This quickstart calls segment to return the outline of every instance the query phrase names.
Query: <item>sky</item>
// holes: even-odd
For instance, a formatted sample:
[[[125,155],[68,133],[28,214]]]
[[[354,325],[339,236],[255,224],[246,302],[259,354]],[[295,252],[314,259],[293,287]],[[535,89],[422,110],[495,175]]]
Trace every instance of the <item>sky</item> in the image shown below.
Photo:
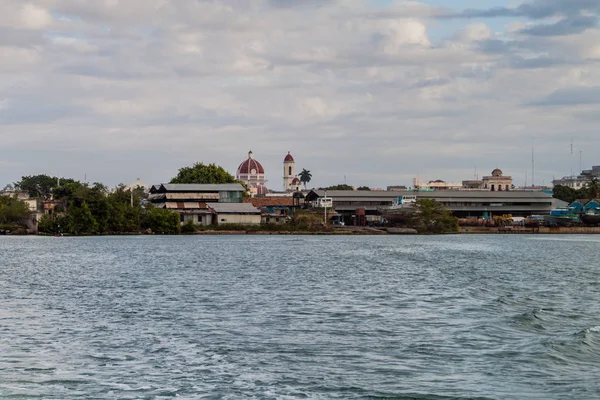
[[[270,189],[282,189],[283,159],[289,150],[294,157],[297,171],[311,170],[313,187],[344,183],[374,187],[412,183],[413,178],[454,182],[488,174],[498,166],[518,184],[549,184],[551,180],[600,163],[600,26],[600,1],[596,0],[213,0],[0,0],[0,187],[19,180],[21,176],[42,173],[113,185],[141,180],[149,185],[169,181],[181,167],[197,162],[217,163],[233,174],[250,149],[265,168]]]

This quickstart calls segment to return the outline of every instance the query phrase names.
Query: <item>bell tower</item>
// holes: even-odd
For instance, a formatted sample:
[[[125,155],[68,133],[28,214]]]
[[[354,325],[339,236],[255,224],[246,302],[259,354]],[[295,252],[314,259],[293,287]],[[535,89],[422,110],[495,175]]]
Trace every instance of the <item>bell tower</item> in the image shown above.
[[[289,151],[284,159],[283,166],[283,179],[284,191],[292,190],[292,182],[295,176],[295,163],[294,159]]]

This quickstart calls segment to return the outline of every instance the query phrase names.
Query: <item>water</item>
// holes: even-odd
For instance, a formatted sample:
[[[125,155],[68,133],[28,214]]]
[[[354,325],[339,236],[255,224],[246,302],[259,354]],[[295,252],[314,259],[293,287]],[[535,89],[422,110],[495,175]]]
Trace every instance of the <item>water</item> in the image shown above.
[[[568,236],[466,235],[435,237],[311,237],[274,236],[116,237],[80,238],[0,237],[0,398],[87,399],[365,399],[600,399],[600,236]]]

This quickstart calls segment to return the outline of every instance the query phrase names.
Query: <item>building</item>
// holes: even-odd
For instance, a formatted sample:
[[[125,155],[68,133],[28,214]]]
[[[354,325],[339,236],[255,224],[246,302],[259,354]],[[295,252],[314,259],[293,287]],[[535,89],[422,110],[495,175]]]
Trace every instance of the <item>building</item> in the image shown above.
[[[245,198],[244,201],[251,204],[262,211],[262,223],[267,224],[283,224],[287,222],[294,213],[295,210],[301,207],[300,195],[302,196],[301,192],[296,192],[296,196],[278,197],[265,197]]]
[[[236,172],[236,179],[243,182],[247,185],[250,196],[263,195],[269,192],[266,186],[266,178],[265,171],[261,163],[254,159],[252,151],[249,151],[247,159],[240,164]]]
[[[588,182],[595,178],[600,180],[600,166],[594,166],[589,170],[582,170],[578,176],[567,176],[552,182],[554,186],[560,185],[569,187],[578,190],[584,188]]]
[[[301,186],[301,182],[299,178],[295,175],[295,161],[292,155],[288,152],[284,159],[283,166],[283,185],[284,191],[299,191]]]
[[[493,191],[509,191],[514,189],[512,176],[504,176],[502,170],[497,168],[492,171],[491,176],[484,176],[482,180],[466,180],[462,182],[462,189]]]
[[[427,183],[418,178],[413,178],[413,188],[421,190],[457,190],[463,187],[462,183],[448,183],[442,180],[432,180]]]
[[[200,225],[210,225],[214,223],[214,216],[217,211],[209,206],[216,203],[235,204],[241,204],[243,196],[244,188],[241,184],[161,184],[150,187],[150,194],[148,199],[155,207],[168,209],[179,213],[181,224],[189,223],[189,222]]]
[[[213,223],[217,225],[226,224],[233,224],[256,225],[261,224],[261,210],[248,203],[211,203],[207,205],[210,213],[214,215]]]
[[[600,208],[600,199],[578,199],[569,205],[569,208],[573,209],[575,212],[583,214],[590,212],[593,213],[597,212]]]
[[[414,191],[390,191],[380,192],[358,191],[335,191],[313,190],[307,194],[305,199],[307,203],[316,204],[319,198],[328,197],[332,198],[332,207],[339,214],[346,225],[355,225],[357,218],[365,218],[367,222],[377,222],[381,220],[380,208],[397,203],[400,196],[415,196],[419,199],[431,199],[439,202],[460,218],[478,218],[491,219],[495,215],[511,214],[516,217],[522,217],[549,214],[550,210],[567,204],[554,198],[549,194],[538,191],[512,191],[470,190]]]
[[[134,191],[140,189],[141,189],[145,192],[149,191],[150,186],[144,183],[139,179],[141,178],[137,178],[136,181],[128,185],[122,186],[123,190],[128,191]]]

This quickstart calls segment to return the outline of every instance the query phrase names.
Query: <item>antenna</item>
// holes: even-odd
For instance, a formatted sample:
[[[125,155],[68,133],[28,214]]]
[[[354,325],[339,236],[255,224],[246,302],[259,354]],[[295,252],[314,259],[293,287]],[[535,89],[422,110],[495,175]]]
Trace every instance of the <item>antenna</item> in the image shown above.
[[[532,184],[532,189],[535,185],[535,160],[534,153],[535,139],[536,138],[532,137],[532,180],[531,178]]]
[[[580,150],[580,154],[579,167],[580,172],[581,170],[580,174],[583,170],[582,169],[582,150]]]

